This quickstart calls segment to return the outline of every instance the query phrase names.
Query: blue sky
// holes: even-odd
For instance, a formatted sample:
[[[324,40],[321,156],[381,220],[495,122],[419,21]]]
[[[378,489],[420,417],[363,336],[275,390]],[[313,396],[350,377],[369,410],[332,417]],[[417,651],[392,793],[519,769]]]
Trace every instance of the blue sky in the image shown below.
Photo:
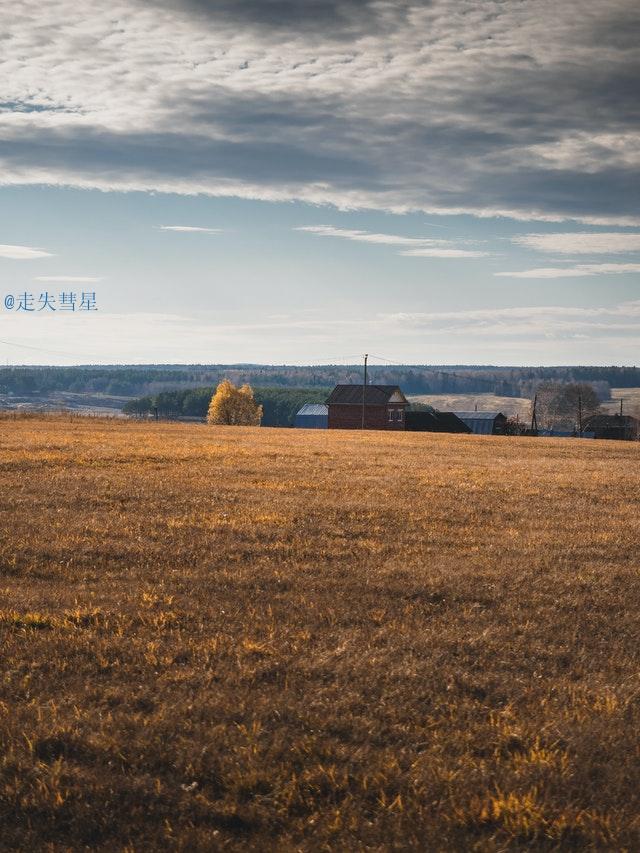
[[[0,65],[0,358],[11,363],[222,362],[308,363],[352,360],[366,350],[409,363],[592,364],[640,363],[640,223],[638,183],[637,35],[640,16],[631,2],[455,3],[451,0],[422,4],[360,0],[296,2],[125,2],[113,10],[56,0],[45,5],[23,0],[0,23],[5,48]],[[98,312],[17,311],[20,295],[70,292],[95,292]]]

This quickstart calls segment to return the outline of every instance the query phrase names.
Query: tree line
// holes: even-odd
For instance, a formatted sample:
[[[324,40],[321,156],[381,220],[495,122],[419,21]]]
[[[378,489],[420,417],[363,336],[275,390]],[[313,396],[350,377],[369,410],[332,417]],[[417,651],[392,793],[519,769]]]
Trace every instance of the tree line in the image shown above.
[[[108,366],[46,367],[0,367],[0,393],[22,396],[41,396],[57,392],[98,393],[116,396],[148,396],[171,390],[215,386],[226,378],[238,386],[248,384],[254,387],[308,388],[313,389],[332,387],[338,383],[359,383],[363,377],[361,365],[288,366],[232,365],[166,365]],[[640,387],[640,367],[527,367],[402,365],[386,366],[372,365],[369,369],[369,379],[376,384],[399,384],[406,394],[491,393],[501,396],[531,397],[538,385],[544,382],[571,383],[592,383],[602,399],[606,399],[610,387]]]
[[[126,403],[123,407],[124,414],[142,417],[155,416],[166,418],[192,418],[203,419],[207,417],[212,399],[216,392],[218,386],[207,386],[202,388],[182,389],[161,392],[156,395],[149,395]],[[315,388],[293,388],[263,387],[253,389],[253,398],[256,404],[262,407],[262,417],[261,422],[263,426],[291,426],[298,410],[306,403],[324,403],[332,388],[327,387]]]

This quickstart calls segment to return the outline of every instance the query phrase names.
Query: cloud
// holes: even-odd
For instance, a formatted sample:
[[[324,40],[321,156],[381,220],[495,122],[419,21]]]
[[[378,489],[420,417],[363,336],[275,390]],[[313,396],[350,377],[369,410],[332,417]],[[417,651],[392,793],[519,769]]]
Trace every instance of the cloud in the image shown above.
[[[400,254],[404,256],[415,257],[454,258],[474,258],[487,257],[491,254],[483,251],[473,250],[438,248],[420,248],[401,252]]]
[[[304,226],[295,228],[296,231],[306,232],[325,237],[335,237],[357,242],[402,247],[401,255],[413,257],[458,258],[476,258],[490,256],[488,252],[455,248],[455,241],[428,238],[410,237],[380,233],[374,233],[361,230],[337,228],[328,225]]]
[[[238,26],[257,30],[300,33],[312,36],[320,34],[323,39],[352,39],[372,31],[378,31],[390,17],[397,18],[405,13],[409,4],[404,0],[397,0],[395,9],[372,0],[286,0],[190,0],[156,0],[156,5],[171,9],[179,14],[195,17],[200,24],[228,24],[232,21]]]
[[[398,246],[421,246],[433,244],[439,242],[428,238],[419,238],[367,232],[363,230],[347,229],[326,225],[317,226],[301,226],[293,229],[297,231],[306,232],[326,237],[336,237],[359,242]]]
[[[640,299],[610,307],[542,306],[480,309],[449,312],[408,312],[386,315],[386,328],[401,328],[407,334],[450,335],[466,340],[480,340],[491,337],[498,341],[520,341],[524,347],[532,341],[571,340],[579,338],[587,340],[632,342],[640,332]]]
[[[309,317],[303,313],[245,320],[240,312],[225,322],[205,313],[195,317],[155,313],[97,313],[84,315],[30,315],[0,312],[0,338],[19,359],[41,364],[44,356],[51,363],[228,363],[353,363],[356,357],[337,355],[344,352],[344,340],[349,338],[351,352],[365,351],[367,344],[384,336],[386,353],[395,361],[409,364],[478,363],[523,364],[592,363],[596,351],[598,363],[637,364],[637,342],[640,331],[640,300],[604,307],[555,306],[501,307],[440,312],[358,313],[337,318],[333,315]]]
[[[176,225],[162,225],[158,226],[159,230],[179,232],[194,232],[215,234],[222,233],[223,229],[196,226]]]
[[[73,276],[59,275],[57,276],[38,276],[33,279],[36,281],[43,282],[60,283],[64,282],[73,283],[96,283],[102,281],[102,278],[89,276]]]
[[[567,254],[614,254],[640,251],[640,233],[599,233],[577,232],[575,233],[529,234],[514,236],[511,241],[524,247],[543,252]]]
[[[46,257],[52,257],[51,253],[47,252],[43,250],[29,247],[13,245],[0,245],[0,258],[4,258],[18,260],[28,260]]]
[[[65,0],[18,0],[4,19],[0,76],[6,82],[0,109],[0,173],[5,184],[48,184],[116,190],[142,190],[335,204],[339,207],[506,216],[555,222],[572,219],[605,225],[640,224],[637,208],[640,137],[637,126],[637,86],[640,58],[633,47],[640,11],[634,0],[585,0],[460,3],[456,0],[432,0],[428,3],[379,0],[166,0],[122,0],[115,12],[110,5]]]
[[[604,318],[633,318],[640,322],[640,299],[609,307],[553,306],[501,307],[442,312],[400,312],[387,315],[387,320],[413,326],[424,326],[448,324],[452,321],[461,325],[472,325],[489,323],[522,321],[529,322],[533,320],[544,322],[575,320],[579,321],[590,320],[600,320]]]
[[[511,272],[497,272],[493,274],[499,277],[548,279],[553,278],[568,278],[614,274],[636,273],[640,272],[640,263],[636,264],[631,263],[625,264],[606,263],[604,264],[579,264],[573,267],[547,268],[541,268]]]

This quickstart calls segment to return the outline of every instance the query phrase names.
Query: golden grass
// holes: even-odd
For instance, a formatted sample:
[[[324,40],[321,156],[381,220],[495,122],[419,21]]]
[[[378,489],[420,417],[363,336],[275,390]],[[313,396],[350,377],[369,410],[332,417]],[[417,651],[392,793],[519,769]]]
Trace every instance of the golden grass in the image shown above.
[[[0,826],[0,847],[13,850],[458,850],[577,849],[636,850],[640,848],[640,709],[639,446],[631,443],[439,435],[275,430],[40,417],[0,421]]]

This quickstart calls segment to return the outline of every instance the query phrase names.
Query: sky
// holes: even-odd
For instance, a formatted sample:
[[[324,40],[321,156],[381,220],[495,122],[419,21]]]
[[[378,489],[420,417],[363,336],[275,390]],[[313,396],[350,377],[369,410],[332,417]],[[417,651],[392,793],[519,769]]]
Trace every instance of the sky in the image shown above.
[[[118,0],[109,4],[76,0],[0,0],[0,364],[168,363],[354,363],[367,351],[386,361],[419,364],[640,364],[640,98],[640,7],[635,0],[499,0],[422,0]]]

